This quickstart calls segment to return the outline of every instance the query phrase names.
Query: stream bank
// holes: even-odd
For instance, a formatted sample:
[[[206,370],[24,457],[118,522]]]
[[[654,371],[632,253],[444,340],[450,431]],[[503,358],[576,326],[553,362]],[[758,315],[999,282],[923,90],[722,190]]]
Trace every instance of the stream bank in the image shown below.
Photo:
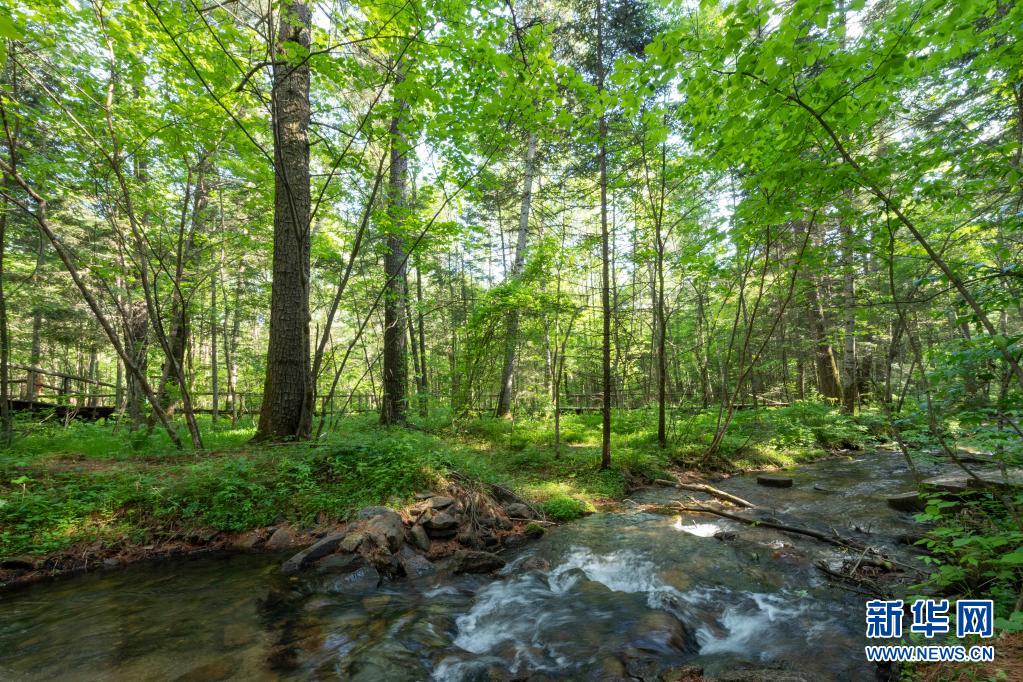
[[[863,591],[835,583],[815,565],[822,560],[841,567],[851,553],[813,540],[699,514],[656,515],[645,509],[688,499],[689,494],[666,487],[636,491],[621,511],[595,514],[550,530],[538,540],[502,553],[508,563],[494,576],[441,571],[419,578],[384,582],[377,587],[353,592],[328,573],[282,575],[279,564],[285,556],[229,555],[176,563],[143,564],[30,587],[5,596],[7,618],[0,630],[0,672],[14,679],[50,679],[71,674],[119,679],[303,679],[340,676],[358,680],[692,679],[857,680],[876,674],[863,658]],[[884,499],[913,486],[901,456],[883,452],[805,465],[789,472],[791,488],[767,488],[750,475],[734,476],[715,485],[771,511],[776,518],[863,538],[905,564],[919,565],[919,551],[904,543],[903,536],[920,531],[910,514],[889,508]],[[931,474],[943,473],[946,465],[931,465]]]

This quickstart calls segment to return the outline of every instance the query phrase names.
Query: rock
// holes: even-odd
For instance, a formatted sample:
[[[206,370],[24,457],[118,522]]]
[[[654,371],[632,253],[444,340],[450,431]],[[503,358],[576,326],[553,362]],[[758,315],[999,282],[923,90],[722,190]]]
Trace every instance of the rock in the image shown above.
[[[725,530],[714,533],[713,538],[723,541],[731,541],[735,540],[738,536],[737,532],[733,531],[723,531]]]
[[[914,491],[890,496],[886,498],[886,502],[887,506],[895,510],[905,512],[920,512],[924,510],[926,506],[925,500],[921,498],[919,494]]]
[[[430,550],[431,542],[426,530],[421,525],[417,524],[409,530],[409,536],[412,544],[422,551],[427,552]]]
[[[339,575],[330,585],[330,591],[334,593],[349,594],[363,594],[375,590],[381,582],[380,573],[372,566],[364,563],[354,570]]]
[[[442,496],[439,495],[431,497],[428,501],[429,505],[432,509],[439,510],[449,507],[455,503],[454,497]]]
[[[526,525],[525,532],[526,536],[532,539],[537,539],[541,537],[545,534],[545,529],[537,523],[532,522]]]
[[[484,547],[495,547],[501,544],[501,539],[492,531],[488,529],[483,529],[480,534],[480,538],[482,541]]]
[[[352,572],[365,565],[366,562],[360,556],[353,554],[333,554],[322,559],[315,564],[316,571],[321,574],[336,573],[336,574]]]
[[[505,548],[513,548],[525,544],[526,540],[524,536],[516,534],[505,536],[502,543]]]
[[[501,557],[489,552],[474,550],[457,550],[452,557],[453,573],[488,573],[501,568],[506,564]]]
[[[432,515],[425,521],[423,525],[429,536],[442,538],[454,536],[457,530],[459,524],[459,520],[447,512],[441,511]]]
[[[371,535],[383,537],[387,548],[392,552],[397,552],[400,548],[404,541],[404,525],[400,515],[393,510],[386,507],[375,506],[365,508],[356,513],[356,518],[360,528]]]
[[[831,494],[835,492],[834,490],[827,488],[819,484],[813,484],[813,490],[820,492]]]
[[[233,675],[237,667],[237,661],[230,658],[222,658],[217,660],[200,665],[193,668],[189,671],[175,678],[175,682],[203,682],[221,680],[226,679]]]
[[[121,563],[118,559],[114,558],[105,558],[102,563],[105,569],[114,569],[120,567]]]
[[[35,563],[31,558],[27,557],[16,556],[3,559],[0,563],[0,568],[12,570],[31,570],[35,568]]]
[[[256,529],[245,533],[237,537],[232,543],[232,548],[239,551],[250,551],[258,545],[262,539],[262,533]]]
[[[757,483],[762,486],[780,488],[788,488],[793,486],[794,482],[792,478],[784,476],[763,474],[757,476]]]
[[[409,578],[419,578],[431,575],[437,571],[434,565],[427,559],[406,546],[402,548],[398,558],[402,567]]]
[[[295,536],[292,530],[284,525],[276,529],[267,541],[265,545],[266,549],[273,551],[278,551],[292,548],[296,542]]]
[[[748,670],[735,670],[722,673],[713,678],[716,682],[811,682],[811,677],[789,671],[770,669],[750,669]]]
[[[471,530],[468,529],[460,532],[456,535],[456,541],[460,544],[472,548],[479,549],[483,547],[483,544],[477,535]]]
[[[970,477],[965,474],[954,474],[934,477],[924,480],[922,485],[926,488],[943,492],[956,493],[962,493],[970,490],[991,487],[1023,488],[1023,469],[1011,469],[1006,471],[1005,476],[999,471],[975,471],[977,478]]]
[[[253,631],[247,626],[237,623],[230,623],[224,627],[222,637],[224,646],[230,648],[234,648],[242,646],[251,642],[254,637]]]
[[[669,668],[661,672],[658,678],[659,682],[701,682],[705,679],[703,667],[692,665],[687,666],[675,667]]]
[[[346,537],[346,533],[333,533],[326,536],[309,547],[293,556],[282,565],[282,572],[287,575],[292,575],[298,572],[307,565],[335,551]]]
[[[505,507],[505,511],[511,518],[530,519],[534,518],[534,515],[528,506],[522,503],[516,503],[507,504]]]
[[[530,556],[523,561],[518,567],[523,571],[538,571],[545,572],[550,570],[550,562],[542,557],[534,556]]]

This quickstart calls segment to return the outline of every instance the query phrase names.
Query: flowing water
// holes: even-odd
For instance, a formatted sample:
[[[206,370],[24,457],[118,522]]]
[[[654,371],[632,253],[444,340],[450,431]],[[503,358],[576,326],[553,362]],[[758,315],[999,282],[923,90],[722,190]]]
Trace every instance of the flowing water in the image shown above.
[[[700,665],[710,674],[742,668],[784,668],[817,680],[859,680],[874,674],[863,658],[865,595],[829,584],[813,562],[823,558],[837,566],[846,555],[820,542],[706,515],[664,515],[628,510],[598,514],[555,529],[519,551],[499,577],[461,576],[389,583],[369,594],[346,594],[331,578],[284,580],[273,557],[247,555],[145,564],[38,585],[0,596],[0,679],[330,679],[385,680],[592,679],[605,676],[653,680],[669,666]],[[896,543],[896,535],[920,530],[909,515],[887,509],[884,495],[913,488],[903,460],[885,451],[793,469],[795,488],[761,488],[751,476],[734,477],[717,486],[769,508],[774,519],[860,537],[908,562],[916,561],[911,548]],[[637,491],[634,504],[667,503],[689,495],[671,488]],[[735,531],[734,539],[714,538],[718,531]]]

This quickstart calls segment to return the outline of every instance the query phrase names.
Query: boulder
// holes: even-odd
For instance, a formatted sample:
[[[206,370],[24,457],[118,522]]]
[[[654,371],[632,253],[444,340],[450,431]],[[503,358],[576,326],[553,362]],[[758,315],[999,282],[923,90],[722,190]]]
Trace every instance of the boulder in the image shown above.
[[[793,486],[794,480],[789,477],[777,475],[762,474],[757,476],[757,483],[762,486],[780,488],[788,488]]]
[[[426,531],[422,525],[417,524],[410,529],[408,534],[411,542],[420,550],[426,552],[430,551],[431,541]]]
[[[346,533],[333,533],[326,536],[309,547],[293,556],[282,565],[282,572],[288,576],[298,572],[308,564],[336,551],[346,536]]]
[[[677,667],[671,667],[661,672],[658,678],[659,682],[701,682],[705,679],[703,667],[692,665]]]
[[[3,559],[0,563],[0,568],[12,570],[31,570],[35,568],[35,563],[30,557],[24,557],[16,556]]]
[[[924,511],[926,504],[925,500],[921,498],[919,494],[914,491],[890,496],[886,498],[886,502],[887,506],[895,510],[905,512],[919,512]]]
[[[404,526],[400,515],[393,510],[386,507],[376,506],[362,509],[356,515],[357,526],[376,539],[383,538],[386,542],[378,544],[386,545],[391,552],[397,552],[401,547],[404,541]]]
[[[357,555],[351,554],[334,554],[324,558],[316,563],[316,571],[321,574],[337,573],[338,574],[351,572],[365,565],[365,561]]]
[[[423,525],[427,533],[430,537],[444,538],[454,536],[460,523],[458,518],[444,511],[440,511],[433,514],[424,521]]]
[[[296,543],[295,533],[289,528],[285,526],[281,526],[275,530],[265,544],[266,549],[273,551],[278,551],[292,548]]]
[[[489,552],[474,550],[457,550],[452,557],[452,569],[454,573],[488,573],[501,568],[506,564],[501,557]]]
[[[232,544],[232,548],[239,551],[250,551],[258,545],[262,538],[262,533],[256,529],[245,533],[235,538]]]
[[[418,578],[431,575],[436,572],[436,569],[430,561],[407,546],[402,548],[398,558],[402,567],[409,578]]]
[[[812,682],[813,677],[789,671],[770,669],[749,669],[747,670],[735,670],[722,673],[712,678],[716,682]]]
[[[381,582],[381,574],[372,566],[360,561],[358,567],[353,570],[341,573],[336,577],[330,585],[330,591],[334,593],[347,594],[363,594],[375,590]]]
[[[505,511],[510,518],[531,519],[535,517],[532,511],[526,504],[516,502],[505,505]]]
[[[733,531],[722,530],[714,533],[713,538],[723,541],[730,541],[734,540],[738,537],[737,532]]]
[[[429,498],[428,503],[431,509],[440,510],[449,507],[455,503],[455,499],[451,497],[438,495]]]
[[[518,567],[523,571],[536,571],[545,572],[549,571],[551,567],[549,561],[541,557],[535,556],[529,556]]]

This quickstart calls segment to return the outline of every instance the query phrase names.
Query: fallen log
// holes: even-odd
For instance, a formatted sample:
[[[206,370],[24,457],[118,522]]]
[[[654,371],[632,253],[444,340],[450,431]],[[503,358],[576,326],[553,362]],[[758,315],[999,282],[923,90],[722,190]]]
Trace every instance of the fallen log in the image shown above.
[[[837,534],[831,535],[811,529],[786,525],[779,522],[761,519],[753,519],[713,508],[700,505],[688,506],[678,503],[676,507],[683,511],[713,514],[749,525],[769,528],[785,532],[807,536],[821,541],[848,549],[865,550],[869,549],[866,545],[850,538],[845,538]]]
[[[702,492],[737,505],[748,508],[756,508],[756,505],[744,499],[713,487],[705,484],[690,484],[662,479],[657,479],[653,482],[656,484],[694,492]]]

